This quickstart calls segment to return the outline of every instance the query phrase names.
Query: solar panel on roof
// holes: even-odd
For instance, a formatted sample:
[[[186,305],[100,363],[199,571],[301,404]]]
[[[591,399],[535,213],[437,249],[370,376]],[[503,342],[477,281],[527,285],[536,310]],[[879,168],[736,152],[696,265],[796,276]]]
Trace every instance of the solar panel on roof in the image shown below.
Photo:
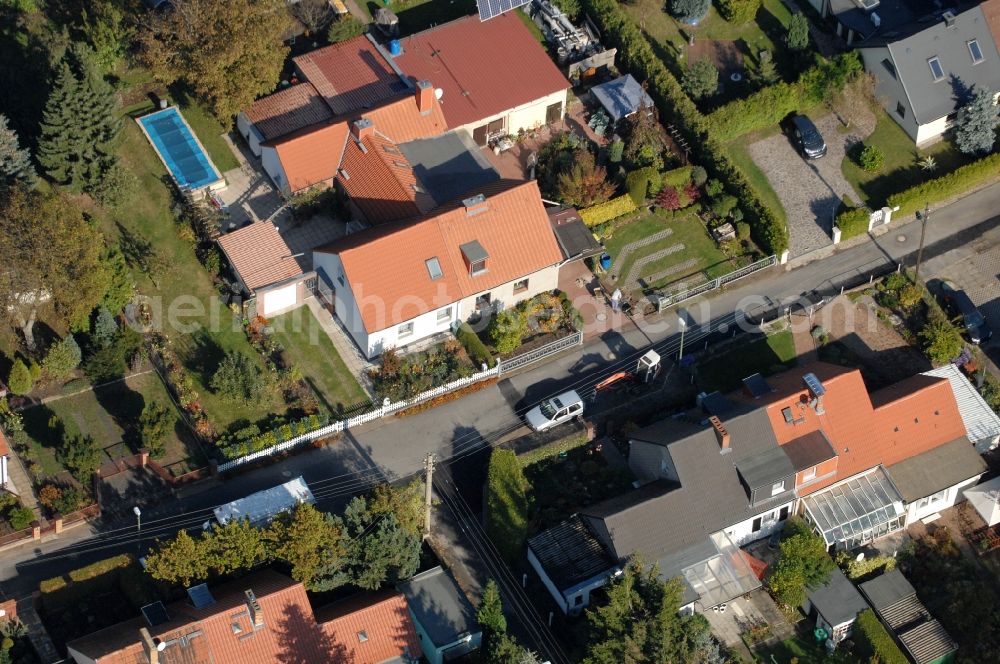
[[[825,393],[825,388],[819,378],[812,372],[804,374],[803,379],[804,383],[814,396],[823,396]]]
[[[190,600],[195,609],[201,609],[214,603],[215,601],[207,585],[203,583],[187,589]]]
[[[161,600],[153,603],[146,605],[141,608],[141,612],[151,627],[153,627],[168,622],[169,618],[165,607]]]
[[[482,22],[495,17],[507,11],[529,4],[533,0],[477,0],[479,15]]]

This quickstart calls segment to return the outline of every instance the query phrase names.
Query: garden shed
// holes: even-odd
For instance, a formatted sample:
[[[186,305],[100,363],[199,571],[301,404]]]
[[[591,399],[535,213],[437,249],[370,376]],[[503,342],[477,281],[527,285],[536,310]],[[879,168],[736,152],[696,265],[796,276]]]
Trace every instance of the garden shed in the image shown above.
[[[989,527],[1000,523],[1000,476],[991,480],[969,488],[964,491],[964,495],[983,519]]]
[[[859,613],[870,607],[854,586],[839,569],[834,569],[826,583],[808,592],[808,597],[802,608],[805,613],[815,617],[817,627],[824,629],[834,643],[838,643],[850,635],[852,627]]]
[[[641,106],[653,107],[653,101],[643,88],[640,83],[629,74],[593,87],[591,92],[608,114],[614,123],[637,112]]]

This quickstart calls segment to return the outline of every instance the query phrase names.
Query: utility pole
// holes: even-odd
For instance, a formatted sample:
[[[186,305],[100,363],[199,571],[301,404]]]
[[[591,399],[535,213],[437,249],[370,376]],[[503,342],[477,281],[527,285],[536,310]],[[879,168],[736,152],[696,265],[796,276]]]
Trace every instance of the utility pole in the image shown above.
[[[134,506],[133,511],[136,517],[137,525],[137,549],[140,556],[141,554],[141,516],[142,512],[139,506]]]
[[[435,455],[432,453],[428,453],[425,458],[424,462],[425,476],[425,519],[423,533],[425,539],[430,536],[431,530],[432,503],[433,483],[433,476],[435,465]]]
[[[925,207],[922,213],[918,210],[916,214],[917,219],[921,221],[921,232],[915,271],[914,283],[919,285],[919,276],[922,259],[922,254],[924,246],[926,227],[929,215],[929,205],[925,202]]]

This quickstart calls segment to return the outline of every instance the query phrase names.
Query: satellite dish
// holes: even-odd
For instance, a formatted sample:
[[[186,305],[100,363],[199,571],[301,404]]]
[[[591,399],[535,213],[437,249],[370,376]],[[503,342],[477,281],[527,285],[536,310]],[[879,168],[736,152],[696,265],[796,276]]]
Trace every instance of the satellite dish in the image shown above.
[[[160,641],[156,646],[157,651],[161,652],[165,650],[166,646],[166,642]]]
[[[434,92],[435,96],[437,100],[441,100],[443,97],[444,92],[442,88],[436,88]]]
[[[859,562],[863,561],[865,559],[865,555],[864,552],[860,552],[856,557],[856,561]]]

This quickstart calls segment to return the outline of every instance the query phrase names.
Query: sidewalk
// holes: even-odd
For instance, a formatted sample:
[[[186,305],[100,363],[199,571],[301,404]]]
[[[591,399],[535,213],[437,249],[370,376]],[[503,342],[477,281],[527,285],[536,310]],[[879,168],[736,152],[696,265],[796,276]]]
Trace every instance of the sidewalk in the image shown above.
[[[43,664],[50,664],[62,661],[54,644],[35,610],[33,598],[27,597],[17,600],[17,616],[20,621],[27,629],[30,640]]]
[[[330,339],[340,357],[347,366],[349,370],[370,397],[374,395],[367,375],[367,370],[375,366],[362,356],[360,351],[334,318],[333,314],[326,310],[315,297],[312,296],[306,299],[306,304]]]
[[[7,456],[8,485],[7,489],[18,496],[23,506],[30,508],[34,511],[38,519],[42,522],[42,515],[33,490],[33,485],[17,453],[12,453]]]

